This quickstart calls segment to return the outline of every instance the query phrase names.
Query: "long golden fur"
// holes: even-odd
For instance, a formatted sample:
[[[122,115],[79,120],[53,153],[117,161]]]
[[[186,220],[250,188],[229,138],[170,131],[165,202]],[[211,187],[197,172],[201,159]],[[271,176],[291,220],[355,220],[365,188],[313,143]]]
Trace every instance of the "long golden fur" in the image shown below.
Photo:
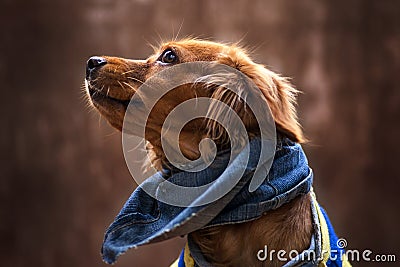
[[[252,60],[243,48],[237,45],[230,45],[193,39],[167,42],[156,49],[154,54],[145,60],[131,60],[113,57],[102,57],[107,64],[92,69],[86,78],[87,91],[90,101],[114,128],[121,130],[127,105],[139,86],[156,73],[174,64],[198,61],[209,61],[227,65],[240,71],[251,79],[261,91],[272,113],[278,134],[287,137],[296,142],[303,142],[305,138],[298,122],[295,105],[297,91],[288,80]],[[298,198],[276,210],[267,213],[259,219],[246,223],[214,227],[197,231],[191,234],[207,259],[216,266],[279,266],[283,263],[276,260],[271,262],[260,262],[256,257],[257,251],[267,246],[277,251],[281,249],[302,251],[308,247],[312,233],[310,202],[310,196],[306,195]],[[231,106],[243,121],[250,135],[257,135],[257,121],[238,95],[221,86],[210,89],[204,82],[193,85],[182,85],[165,96],[156,104],[147,121],[145,138],[149,143],[149,148],[154,155],[153,162],[159,169],[166,160],[161,143],[161,134],[162,124],[169,113],[174,107],[186,100],[202,96],[220,100]],[[180,147],[184,156],[195,160],[199,155],[198,143],[205,137],[211,138],[221,146],[226,142],[221,126],[213,120],[197,119],[185,125],[180,134]],[[238,81],[239,92],[245,93],[246,86]],[[167,51],[173,51],[173,56],[165,58]],[[213,107],[209,106],[210,112],[217,112]]]

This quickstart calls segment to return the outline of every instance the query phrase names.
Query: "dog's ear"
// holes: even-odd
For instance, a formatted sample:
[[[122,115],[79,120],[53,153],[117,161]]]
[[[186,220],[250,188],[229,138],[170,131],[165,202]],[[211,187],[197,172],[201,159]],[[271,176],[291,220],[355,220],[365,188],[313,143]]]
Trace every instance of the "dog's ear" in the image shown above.
[[[269,70],[262,65],[254,63],[246,53],[239,47],[232,46],[228,50],[221,54],[218,60],[218,63],[227,65],[240,71],[252,80],[256,86],[260,89],[266,100],[269,106],[276,124],[277,131],[295,142],[305,142],[306,139],[299,123],[295,106],[296,104],[296,97],[299,91],[295,89],[287,79]],[[245,112],[245,105],[238,105],[239,112]],[[242,90],[245,90],[246,85],[242,83],[238,85],[243,87]]]
[[[202,87],[206,86],[211,94],[210,99],[217,100],[210,103],[207,110],[207,115],[208,119],[205,120],[207,132],[207,137],[217,141],[218,144],[226,144],[234,140],[238,144],[242,144],[250,135],[259,131],[256,119],[251,109],[246,102],[249,92],[249,81],[243,74],[238,71],[234,71],[222,64],[212,64],[207,69],[206,74],[196,81]],[[263,108],[260,104],[258,108]],[[243,132],[243,124],[245,128]]]

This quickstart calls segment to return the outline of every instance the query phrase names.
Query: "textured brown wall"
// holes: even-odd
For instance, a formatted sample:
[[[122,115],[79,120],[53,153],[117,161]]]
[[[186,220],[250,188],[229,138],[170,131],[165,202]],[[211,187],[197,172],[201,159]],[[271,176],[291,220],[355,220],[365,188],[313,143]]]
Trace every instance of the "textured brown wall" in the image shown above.
[[[327,209],[339,235],[347,239],[350,248],[370,249],[377,253],[396,253],[399,259],[399,185],[400,87],[400,2],[395,0],[323,1],[318,0],[286,1],[199,1],[126,0],[45,1],[0,0],[0,74],[2,126],[0,132],[1,151],[0,208],[0,257],[3,266],[106,266],[101,262],[99,251],[104,231],[135,186],[122,157],[121,137],[94,112],[87,108],[81,89],[86,58],[95,54],[116,55],[133,58],[144,58],[153,50],[145,44],[159,42],[159,35],[166,39],[173,37],[181,26],[179,36],[193,35],[223,41],[235,41],[242,39],[244,44],[255,47],[255,59],[288,76],[304,92],[299,101],[300,115],[306,134],[313,141],[305,147],[315,174],[315,185],[320,201]],[[116,266],[166,266],[179,252],[184,240],[175,240],[131,251],[122,257]]]

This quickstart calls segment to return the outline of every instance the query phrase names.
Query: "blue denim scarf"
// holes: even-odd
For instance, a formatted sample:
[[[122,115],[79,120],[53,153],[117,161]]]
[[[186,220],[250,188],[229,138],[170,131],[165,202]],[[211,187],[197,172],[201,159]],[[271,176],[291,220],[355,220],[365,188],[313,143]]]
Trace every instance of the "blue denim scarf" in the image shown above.
[[[198,172],[192,172],[180,171],[173,168],[163,173],[157,173],[146,180],[134,191],[106,233],[102,249],[103,260],[108,263],[114,263],[119,255],[131,248],[150,243],[166,240],[177,236],[181,236],[206,227],[250,221],[260,217],[267,211],[278,208],[298,196],[309,192],[312,185],[313,175],[301,146],[285,138],[277,141],[275,154],[270,170],[264,173],[265,180],[255,191],[250,192],[248,186],[257,166],[259,159],[261,143],[260,139],[256,138],[249,142],[250,158],[246,161],[241,160],[241,153],[236,158],[232,164],[227,165],[230,153],[226,151],[220,152],[212,164],[207,168]],[[229,180],[240,164],[246,164],[245,171],[242,177],[232,190],[221,198],[211,203],[201,206],[179,207],[169,205],[150,196],[147,190],[157,191],[165,179],[176,184],[182,184],[186,186],[196,186],[216,181],[223,183]]]

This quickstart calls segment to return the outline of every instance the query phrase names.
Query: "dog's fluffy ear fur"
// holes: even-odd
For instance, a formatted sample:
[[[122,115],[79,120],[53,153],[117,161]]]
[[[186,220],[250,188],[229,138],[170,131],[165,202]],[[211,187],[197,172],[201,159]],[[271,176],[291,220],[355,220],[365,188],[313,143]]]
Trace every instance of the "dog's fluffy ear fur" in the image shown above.
[[[261,91],[265,98],[269,106],[276,124],[277,131],[286,136],[295,142],[304,142],[306,141],[299,123],[295,107],[296,101],[296,96],[299,91],[294,88],[290,83],[287,78],[281,76],[269,70],[262,65],[254,63],[246,53],[240,47],[232,46],[228,49],[219,55],[218,63],[227,65],[240,71],[251,79]],[[215,90],[213,97],[222,101],[228,103],[225,98],[232,98],[231,94],[224,93],[220,90]],[[239,116],[247,116],[244,114],[245,108],[241,105],[234,106]],[[246,87],[246,85],[242,84],[238,86]],[[238,91],[245,90],[245,88],[242,88]],[[240,101],[238,98],[235,102]]]

